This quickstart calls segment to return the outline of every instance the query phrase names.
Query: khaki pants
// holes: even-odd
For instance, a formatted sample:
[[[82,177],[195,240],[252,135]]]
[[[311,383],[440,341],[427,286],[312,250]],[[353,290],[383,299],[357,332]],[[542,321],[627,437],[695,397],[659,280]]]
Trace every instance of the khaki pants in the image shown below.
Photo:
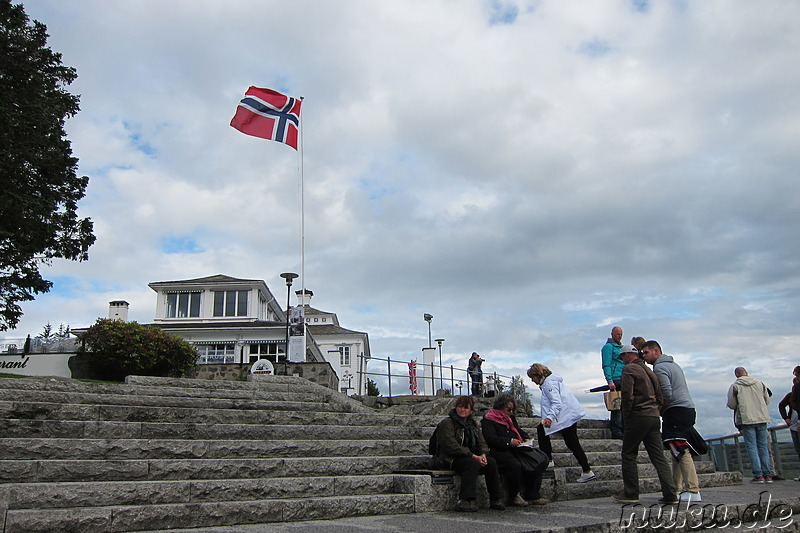
[[[672,469],[673,479],[676,490],[680,492],[684,490],[684,481],[686,484],[686,490],[693,493],[699,493],[699,482],[694,462],[691,455],[688,450],[681,455],[679,459],[673,456]]]

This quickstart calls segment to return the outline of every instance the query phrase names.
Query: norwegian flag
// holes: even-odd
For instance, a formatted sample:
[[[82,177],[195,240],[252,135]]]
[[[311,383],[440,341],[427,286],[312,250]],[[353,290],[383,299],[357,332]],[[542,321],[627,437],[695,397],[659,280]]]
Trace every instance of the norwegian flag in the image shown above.
[[[300,112],[302,101],[298,99],[268,89],[251,86],[246,92],[244,98],[240,101],[235,115],[231,121],[230,125],[244,134],[284,143],[298,150],[298,135],[300,124]]]

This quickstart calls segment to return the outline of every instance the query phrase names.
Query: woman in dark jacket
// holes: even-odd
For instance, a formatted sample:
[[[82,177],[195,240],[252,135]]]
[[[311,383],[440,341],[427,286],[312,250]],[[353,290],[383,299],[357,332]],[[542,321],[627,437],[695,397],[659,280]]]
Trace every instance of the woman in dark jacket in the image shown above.
[[[456,399],[455,404],[448,417],[440,422],[435,431],[437,447],[437,459],[452,468],[461,478],[459,497],[455,510],[460,511],[476,511],[476,483],[478,474],[484,474],[492,509],[505,510],[502,502],[500,480],[496,462],[492,457],[486,457],[489,450],[474,417],[474,398],[470,396],[461,396]]]
[[[509,500],[509,505],[524,506],[529,504],[542,505],[549,503],[548,499],[541,497],[540,490],[542,479],[542,470],[532,474],[524,474],[522,466],[514,451],[520,444],[528,439],[528,434],[519,426],[514,415],[516,404],[514,397],[508,393],[503,393],[498,396],[493,405],[481,421],[482,433],[490,449],[490,456],[496,460],[500,473],[506,476]]]

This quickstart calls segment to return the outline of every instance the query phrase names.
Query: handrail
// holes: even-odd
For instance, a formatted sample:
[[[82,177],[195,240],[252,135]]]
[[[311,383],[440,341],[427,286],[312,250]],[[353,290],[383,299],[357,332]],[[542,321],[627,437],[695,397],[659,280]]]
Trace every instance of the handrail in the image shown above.
[[[740,440],[742,437],[741,431],[733,434],[704,439],[708,446],[708,453],[718,470],[725,471],[739,471],[744,473],[744,467],[745,463],[742,452]],[[783,475],[784,473],[783,463],[780,451],[780,443],[776,432],[790,428],[786,423],[781,423],[767,428],[769,437],[770,454],[771,460],[774,464],[770,467],[776,473]],[[733,445],[735,453],[735,465],[730,464],[728,451],[725,447]],[[789,461],[794,462],[791,455]],[[729,445],[728,440],[733,440]]]
[[[418,383],[418,390],[424,390],[426,383],[430,385],[431,392],[438,390],[449,391],[452,396],[457,386],[460,394],[465,387],[464,395],[470,393],[472,382],[467,369],[433,363],[416,362],[416,369],[431,370],[428,375],[415,377]],[[397,360],[372,356],[370,362],[377,361],[386,362],[386,372],[361,371],[357,372],[364,376],[379,376],[387,379],[388,393],[384,396],[392,398],[392,379],[402,379],[411,381],[408,369],[409,361]],[[488,394],[492,392],[491,387],[497,392],[503,385],[509,385],[512,377],[503,375],[496,372],[483,372],[484,377],[491,376],[495,382],[490,384],[485,381],[481,385],[483,394]],[[400,364],[404,366],[405,373],[392,373],[392,364]],[[413,394],[409,386],[407,394]],[[449,384],[450,388],[446,389],[444,384]],[[449,377],[444,376],[449,373]],[[459,377],[463,374],[463,378]]]

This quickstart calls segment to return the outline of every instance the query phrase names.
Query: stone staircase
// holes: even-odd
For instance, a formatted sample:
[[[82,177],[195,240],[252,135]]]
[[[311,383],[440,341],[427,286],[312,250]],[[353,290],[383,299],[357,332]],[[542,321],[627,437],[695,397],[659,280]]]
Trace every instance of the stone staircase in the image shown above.
[[[125,384],[113,385],[54,378],[0,379],[0,513],[3,533],[70,532],[104,533],[264,523],[443,510],[454,505],[459,481],[444,472],[428,472],[427,440],[442,415],[393,414],[372,410],[349,398],[295,376],[259,376],[249,382],[159,378],[130,376]],[[564,499],[592,497],[620,490],[619,442],[608,439],[604,421],[586,421],[580,430],[583,443],[599,479],[588,484],[574,483],[581,470],[560,439],[553,439],[557,467],[543,488],[550,497]],[[703,486],[741,482],[740,474],[715,474],[711,464],[698,463]],[[651,465],[640,466],[644,490],[655,490]],[[539,420],[523,419],[522,425],[531,429]]]

